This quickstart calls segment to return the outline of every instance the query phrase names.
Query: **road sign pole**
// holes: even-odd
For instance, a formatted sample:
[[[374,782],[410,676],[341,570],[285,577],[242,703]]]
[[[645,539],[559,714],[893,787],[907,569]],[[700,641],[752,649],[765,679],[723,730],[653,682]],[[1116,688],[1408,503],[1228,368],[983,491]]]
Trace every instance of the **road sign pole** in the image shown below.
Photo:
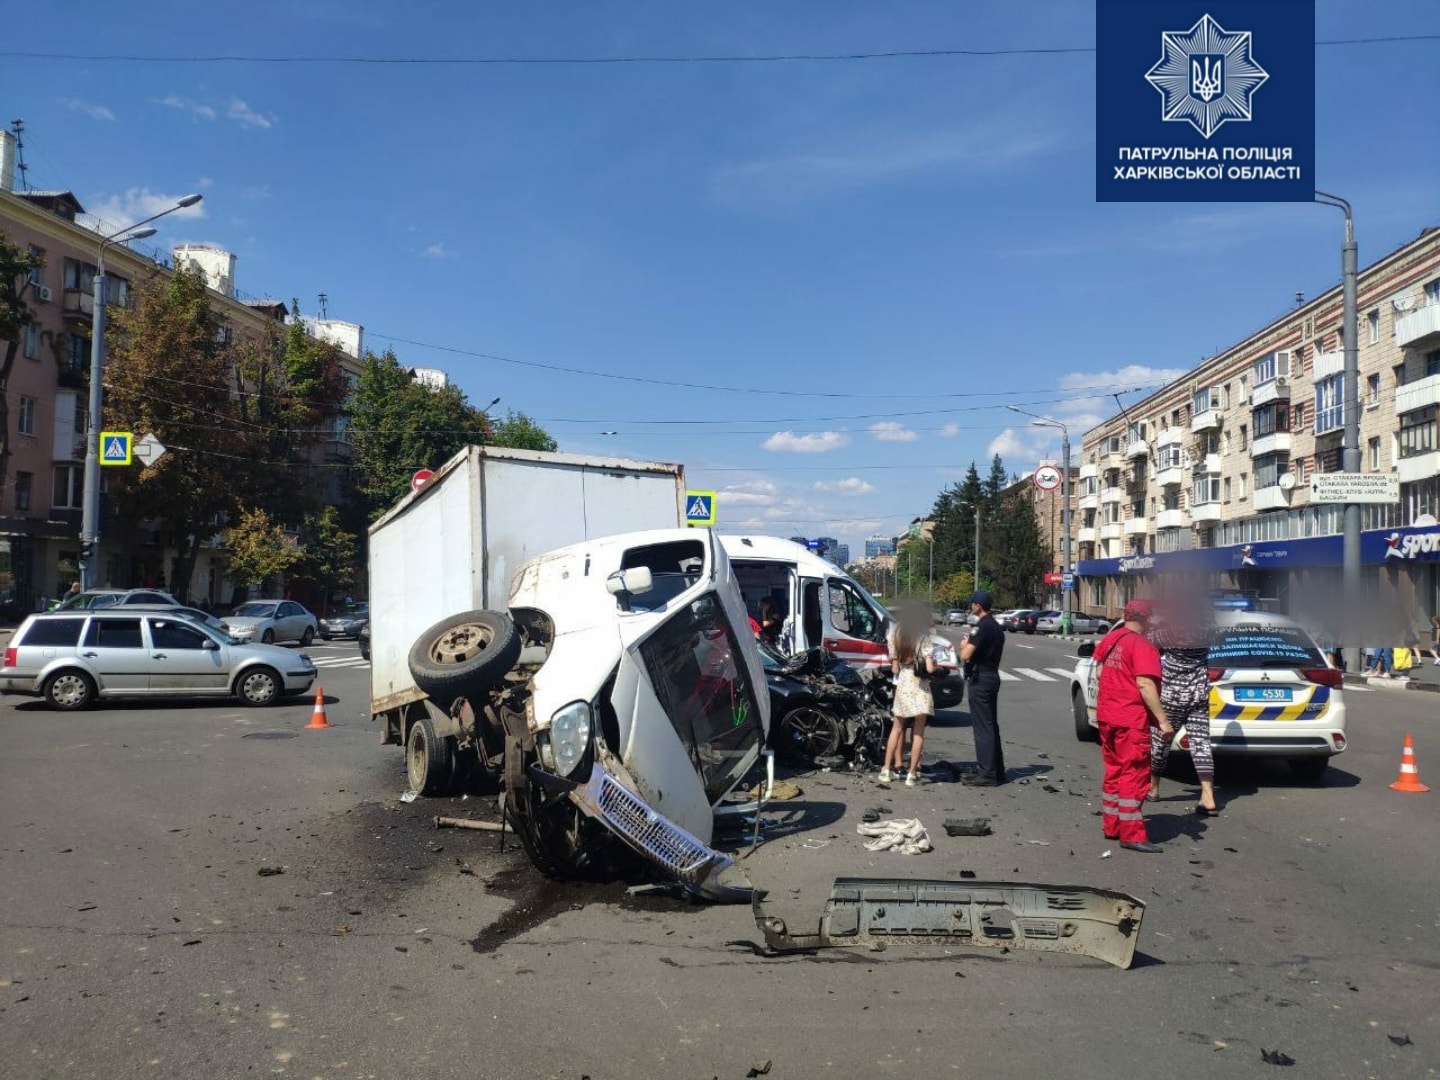
[[[1062,574],[1073,573],[1071,544],[1072,540],[1071,483],[1070,445],[1067,428],[1062,426]],[[1073,588],[1062,588],[1062,633],[1071,634],[1073,610]]]
[[[83,487],[80,557],[80,581],[82,589],[89,590],[97,584],[100,501],[100,430],[102,423],[106,277],[102,266],[98,267],[94,280],[90,377]]]
[[[1346,217],[1345,238],[1342,250],[1344,361],[1342,388],[1344,415],[1343,469],[1348,472],[1359,472],[1361,468],[1359,433],[1357,272],[1358,256],[1349,204],[1345,208]],[[1343,561],[1344,594],[1350,611],[1362,611],[1361,550],[1361,507],[1352,502],[1345,505],[1344,514]],[[1362,669],[1359,643],[1346,650],[1346,669],[1357,672]]]

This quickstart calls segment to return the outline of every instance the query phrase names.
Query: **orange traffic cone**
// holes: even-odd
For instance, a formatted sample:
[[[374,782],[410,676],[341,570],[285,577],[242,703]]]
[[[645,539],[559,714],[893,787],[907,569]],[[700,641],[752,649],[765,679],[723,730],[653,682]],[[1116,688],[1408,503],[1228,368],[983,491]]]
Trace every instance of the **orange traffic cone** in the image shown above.
[[[328,721],[326,714],[323,687],[318,687],[311,721],[306,725],[306,729],[319,729],[328,728],[332,726]]]
[[[1420,781],[1411,735],[1406,733],[1397,780],[1389,786],[1391,789],[1403,792],[1428,792],[1430,789]]]

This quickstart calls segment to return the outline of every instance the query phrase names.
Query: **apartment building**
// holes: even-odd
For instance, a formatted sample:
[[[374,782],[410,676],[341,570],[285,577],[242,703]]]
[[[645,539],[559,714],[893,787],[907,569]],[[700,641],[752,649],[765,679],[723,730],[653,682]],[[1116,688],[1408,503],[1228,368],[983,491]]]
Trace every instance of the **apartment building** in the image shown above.
[[[1317,609],[1341,578],[1342,507],[1312,501],[1310,483],[1315,474],[1339,471],[1346,408],[1359,410],[1361,471],[1399,476],[1400,502],[1362,507],[1362,556],[1367,590],[1408,618],[1440,611],[1440,444],[1437,440],[1437,408],[1440,404],[1440,229],[1430,229],[1359,273],[1359,402],[1347,403],[1342,398],[1342,296],[1338,286],[1289,313],[1084,435],[1077,485],[1079,605],[1116,616],[1128,599],[1147,590],[1155,577],[1174,570],[1205,573],[1213,585],[1251,592],[1269,609],[1297,613]]]
[[[32,611],[46,598],[58,597],[78,578],[94,282],[100,235],[76,220],[85,210],[68,191],[14,191],[0,152],[0,230],[10,243],[33,253],[43,265],[33,272],[25,297],[35,318],[24,334],[7,387],[12,455],[0,500],[0,598]],[[198,265],[214,293],[211,299],[235,336],[261,336],[289,318],[284,303],[246,298],[235,289],[235,256],[211,245],[185,245],[165,254],[119,243],[105,250],[107,303],[112,309],[130,307],[140,282],[173,266]],[[175,554],[155,531],[123,530],[102,496],[98,582],[119,587],[166,583]],[[224,598],[224,551],[217,525],[217,539],[202,550],[191,583],[191,597],[218,602]],[[324,457],[338,461],[345,451],[343,426],[338,425]],[[359,374],[359,331],[356,327],[348,374],[352,380]]]

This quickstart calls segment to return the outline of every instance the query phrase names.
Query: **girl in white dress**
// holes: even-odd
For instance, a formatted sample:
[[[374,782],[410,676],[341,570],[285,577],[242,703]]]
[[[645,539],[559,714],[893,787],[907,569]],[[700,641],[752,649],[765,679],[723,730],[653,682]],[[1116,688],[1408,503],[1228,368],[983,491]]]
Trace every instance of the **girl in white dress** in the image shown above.
[[[910,764],[905,786],[914,786],[919,782],[918,773],[923,747],[925,725],[934,713],[933,696],[928,679],[922,679],[917,673],[917,661],[923,665],[927,675],[934,675],[935,663],[928,645],[928,630],[919,617],[903,617],[891,627],[887,640],[895,682],[892,729],[887,744],[885,760],[877,779],[882,784],[888,783],[901,772],[904,766],[905,729],[913,725]]]

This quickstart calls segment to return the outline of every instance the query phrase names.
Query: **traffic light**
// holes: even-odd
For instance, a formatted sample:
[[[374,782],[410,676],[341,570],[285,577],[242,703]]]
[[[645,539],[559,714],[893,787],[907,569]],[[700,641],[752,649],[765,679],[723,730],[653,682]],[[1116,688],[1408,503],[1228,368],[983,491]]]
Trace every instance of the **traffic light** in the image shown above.
[[[94,554],[95,546],[93,542],[83,542],[80,547],[80,561],[85,564],[91,559]]]

